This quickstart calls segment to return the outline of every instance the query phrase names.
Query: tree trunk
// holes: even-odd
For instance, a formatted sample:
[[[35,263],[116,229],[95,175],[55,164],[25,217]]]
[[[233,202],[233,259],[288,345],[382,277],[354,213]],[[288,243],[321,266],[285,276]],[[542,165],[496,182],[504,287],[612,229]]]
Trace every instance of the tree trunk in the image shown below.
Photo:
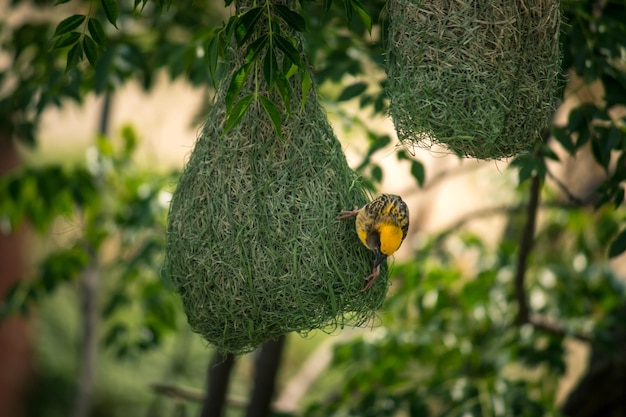
[[[569,394],[561,408],[561,412],[567,417],[626,417],[626,335],[623,330],[616,327],[614,331],[615,340],[610,346],[592,345],[586,371],[575,387]],[[614,319],[621,321],[626,317],[626,310]]]
[[[23,406],[26,392],[33,377],[33,368],[32,364],[33,356],[29,332],[29,323],[27,318],[14,316],[0,322],[0,415],[4,417],[19,417],[24,415]],[[12,285],[27,274],[24,253],[26,230],[22,228],[18,230],[11,230],[9,235],[4,235],[0,229],[0,300],[4,298],[5,294]],[[18,166],[20,162],[14,144],[6,131],[0,130],[0,176]]]

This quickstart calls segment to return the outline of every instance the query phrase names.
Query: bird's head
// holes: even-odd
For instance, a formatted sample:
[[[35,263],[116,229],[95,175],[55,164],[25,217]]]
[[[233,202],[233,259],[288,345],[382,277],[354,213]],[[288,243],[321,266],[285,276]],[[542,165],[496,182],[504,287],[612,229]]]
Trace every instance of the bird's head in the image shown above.
[[[403,233],[401,228],[393,224],[387,223],[381,223],[368,234],[367,239],[367,246],[375,253],[375,260],[374,267],[380,265],[386,258],[394,253],[401,245],[403,238]]]

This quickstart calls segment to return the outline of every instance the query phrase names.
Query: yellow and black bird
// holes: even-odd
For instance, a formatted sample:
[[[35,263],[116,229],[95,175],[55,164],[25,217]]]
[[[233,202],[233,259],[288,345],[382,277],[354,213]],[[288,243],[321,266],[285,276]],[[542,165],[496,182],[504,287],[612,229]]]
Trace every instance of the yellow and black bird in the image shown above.
[[[375,253],[373,272],[364,279],[368,282],[362,292],[370,288],[380,273],[380,264],[389,256],[396,252],[407,235],[409,224],[409,213],[407,205],[399,196],[391,194],[383,194],[359,209],[356,205],[352,211],[342,211],[336,219],[345,219],[356,216],[356,231],[362,243]]]

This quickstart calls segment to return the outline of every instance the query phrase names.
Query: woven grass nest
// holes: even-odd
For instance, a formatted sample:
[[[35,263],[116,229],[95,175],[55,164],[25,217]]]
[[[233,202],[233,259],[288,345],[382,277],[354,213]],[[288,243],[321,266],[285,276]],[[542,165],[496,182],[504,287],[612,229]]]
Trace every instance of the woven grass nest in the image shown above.
[[[360,292],[364,284],[363,278],[371,272],[372,254],[358,240],[352,221],[334,219],[340,211],[368,202],[355,174],[348,166],[340,145],[314,93],[310,94],[302,112],[296,99],[291,117],[283,111],[282,137],[278,137],[260,104],[254,103],[237,127],[223,135],[225,111],[222,89],[211,109],[172,199],[168,222],[165,269],[181,298],[191,327],[219,350],[236,354],[249,352],[268,340],[293,331],[305,334],[314,329],[332,330],[345,325],[360,325],[372,318],[384,299],[387,288],[386,266],[377,282],[368,292]],[[243,89],[242,95],[255,90],[250,81]]]
[[[541,130],[547,126],[553,110],[560,59],[558,38],[560,18],[559,0],[389,0],[388,7],[390,20],[388,50],[386,65],[391,114],[400,140],[406,144],[426,146],[440,142],[459,155],[484,159],[497,159],[514,155],[525,150],[540,137]]]

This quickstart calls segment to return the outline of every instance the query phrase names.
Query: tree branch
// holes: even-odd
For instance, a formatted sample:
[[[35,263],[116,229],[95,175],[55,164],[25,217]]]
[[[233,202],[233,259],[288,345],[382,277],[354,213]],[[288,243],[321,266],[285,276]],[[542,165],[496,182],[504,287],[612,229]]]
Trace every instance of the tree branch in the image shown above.
[[[264,343],[255,361],[255,368],[254,385],[251,397],[246,412],[246,417],[268,417],[271,412],[271,403],[274,392],[277,374],[285,342],[284,334],[277,339],[268,341]]]
[[[151,384],[150,387],[156,394],[162,395],[171,398],[175,400],[182,400],[196,402],[201,402],[205,400],[205,396],[203,392],[199,390],[188,388],[181,387],[173,385],[165,384]]]
[[[500,215],[510,215],[519,213],[524,209],[524,205],[510,205],[504,204],[501,205],[477,209],[462,216],[438,233],[435,239],[437,242],[445,240],[448,236],[452,235],[467,224],[473,221]],[[549,209],[567,209],[574,206],[554,201],[540,203],[538,207]]]
[[[98,348],[97,327],[98,329],[98,318],[97,297],[99,285],[99,276],[97,256],[93,248],[89,247],[87,248],[90,258],[90,263],[83,273],[81,281],[80,300],[81,298],[82,337],[80,345],[80,357],[79,372],[76,395],[73,407],[72,417],[85,417],[89,415],[92,401],[96,368]]]
[[[86,417],[90,414],[95,378],[98,350],[98,338],[97,333],[99,312],[97,303],[99,288],[98,254],[96,248],[87,242],[87,250],[91,261],[82,275],[80,296],[81,302],[82,336],[80,347],[80,358],[78,384],[72,413],[72,417]],[[107,92],[102,106],[98,134],[107,135],[110,117],[112,93]]]
[[[527,295],[525,287],[525,277],[528,258],[533,248],[537,214],[540,204],[541,179],[538,175],[534,175],[531,180],[529,192],[529,199],[526,211],[526,223],[522,232],[519,248],[516,271],[514,280],[515,292],[515,296],[518,306],[518,312],[516,318],[516,323],[520,325],[526,323],[530,324],[535,328],[554,335],[563,336],[569,336],[584,342],[591,342],[590,338],[581,334],[567,332],[564,326],[560,323],[556,321],[550,320],[540,315],[531,313],[529,308]]]
[[[468,223],[472,221],[499,215],[509,215],[517,213],[523,209],[523,207],[519,205],[503,205],[488,207],[475,210],[468,213],[460,217],[453,223],[441,231],[436,238],[437,242],[445,240],[448,236],[452,235]]]
[[[235,359],[232,354],[223,354],[217,351],[212,362],[210,364],[207,373],[207,396],[203,397],[204,401],[201,413],[201,417],[219,417],[223,415],[226,403],[226,399],[229,382]]]
[[[515,296],[518,306],[518,313],[516,319],[517,324],[529,323],[529,313],[528,300],[525,288],[525,275],[527,268],[527,261],[533,247],[536,224],[536,218],[539,206],[541,186],[541,179],[538,175],[534,175],[531,180],[529,192],[529,199],[526,211],[526,223],[523,230],[520,242],[514,283],[515,289]]]
[[[568,336],[583,342],[589,343],[591,342],[591,338],[585,335],[578,333],[572,333],[567,331],[562,324],[554,320],[549,319],[546,317],[538,314],[534,314],[530,313],[528,317],[528,323],[532,325],[536,329],[558,336]]]
[[[546,171],[547,176],[551,178],[562,192],[566,195],[569,200],[576,205],[581,207],[586,205],[585,201],[578,197],[574,195],[562,181],[558,178],[548,169]]]

